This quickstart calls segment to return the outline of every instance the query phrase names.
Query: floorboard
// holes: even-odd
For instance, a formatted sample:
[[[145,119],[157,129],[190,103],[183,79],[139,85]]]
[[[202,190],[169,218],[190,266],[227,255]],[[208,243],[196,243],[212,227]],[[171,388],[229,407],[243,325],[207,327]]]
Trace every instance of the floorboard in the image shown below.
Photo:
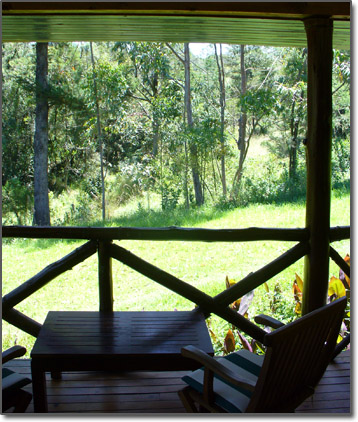
[[[177,394],[180,389],[185,385],[181,378],[187,371],[154,372],[150,371],[144,371],[113,373],[88,371],[90,372],[63,372],[61,380],[52,380],[50,374],[46,374],[48,394],[49,413],[76,413],[80,414],[115,413],[140,414],[177,414],[186,412]],[[329,366],[313,396],[309,398],[297,409],[295,413],[312,414],[350,414],[351,410],[350,399],[351,394],[350,377],[350,352],[346,351],[341,353]],[[30,360],[22,359],[17,359],[4,365],[20,373],[31,377]],[[32,401],[28,408],[26,413],[33,413]],[[31,392],[31,385],[24,388]]]

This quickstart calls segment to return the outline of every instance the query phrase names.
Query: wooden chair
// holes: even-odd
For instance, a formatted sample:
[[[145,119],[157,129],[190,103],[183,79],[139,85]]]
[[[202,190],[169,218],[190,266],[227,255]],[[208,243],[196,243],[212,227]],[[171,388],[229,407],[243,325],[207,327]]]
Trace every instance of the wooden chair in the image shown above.
[[[313,393],[315,387],[324,373],[333,355],[342,321],[346,304],[346,298],[342,298],[314,311],[287,325],[275,322],[277,329],[265,335],[263,343],[266,348],[265,356],[256,355],[245,350],[238,351],[219,359],[214,359],[193,346],[188,346],[182,349],[183,356],[197,360],[204,367],[183,377],[188,386],[178,392],[187,412],[220,412],[279,413],[294,412],[295,408]],[[268,321],[261,317],[261,321]]]
[[[18,374],[11,370],[3,367],[2,370],[2,413],[14,407],[13,413],[21,413],[25,412],[32,398],[32,394],[21,388],[31,383],[31,379]],[[26,349],[21,346],[14,346],[2,353],[2,364],[3,364],[15,358],[21,357],[26,353]]]

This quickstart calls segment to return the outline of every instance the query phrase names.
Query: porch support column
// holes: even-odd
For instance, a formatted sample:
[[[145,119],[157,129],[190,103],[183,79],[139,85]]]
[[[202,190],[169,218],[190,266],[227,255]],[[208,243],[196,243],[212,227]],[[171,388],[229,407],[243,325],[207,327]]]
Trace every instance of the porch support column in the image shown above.
[[[98,266],[99,288],[99,308],[100,312],[113,312],[113,290],[112,267],[112,259],[110,253],[110,248],[113,241],[98,241]]]
[[[310,252],[305,258],[303,304],[302,314],[305,314],[326,304],[327,300],[329,269],[329,245],[331,186],[331,156],[332,134],[332,62],[333,58],[332,45],[333,23],[330,18],[308,18],[305,23],[308,45],[308,92],[307,97],[308,105],[307,109],[308,119],[307,142],[307,191],[306,214],[306,225],[310,233]]]

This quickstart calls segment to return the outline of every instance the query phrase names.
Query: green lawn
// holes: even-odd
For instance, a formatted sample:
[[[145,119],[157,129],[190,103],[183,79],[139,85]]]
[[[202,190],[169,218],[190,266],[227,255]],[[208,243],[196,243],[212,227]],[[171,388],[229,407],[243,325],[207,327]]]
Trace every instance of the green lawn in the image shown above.
[[[120,244],[142,258],[193,285],[211,295],[216,295],[225,288],[225,275],[238,280],[267,264],[295,244],[291,242],[204,243],[198,242],[169,242],[123,241]],[[128,217],[115,220],[111,225],[117,224],[138,226],[165,223],[160,225],[175,225],[212,228],[275,227],[304,227],[305,213],[304,204],[287,204],[283,205],[255,205],[229,211],[216,211],[208,209],[193,211],[189,214],[183,211],[174,213],[159,220],[159,213],[141,213],[137,220]],[[97,256],[92,257],[63,274],[17,306],[18,310],[41,323],[49,310],[98,310]],[[15,240],[3,244],[2,274],[3,278],[3,295],[9,292],[48,265],[64,256],[84,242],[37,240]],[[114,260],[113,267],[115,310],[190,310],[194,304],[119,263]],[[269,293],[262,286],[255,291],[255,298],[249,313],[249,318],[260,312],[270,313],[274,303],[276,316],[289,320],[293,315],[294,304],[291,288],[295,272],[303,275],[303,259],[268,282]],[[350,196],[333,197],[331,216],[332,225],[350,225]],[[30,350],[35,339],[3,321],[3,350],[15,344],[22,344]],[[217,318],[212,318],[212,329],[221,337],[228,325]],[[334,243],[335,248],[344,256],[350,250],[350,240]],[[337,265],[331,264],[331,275],[338,275]]]

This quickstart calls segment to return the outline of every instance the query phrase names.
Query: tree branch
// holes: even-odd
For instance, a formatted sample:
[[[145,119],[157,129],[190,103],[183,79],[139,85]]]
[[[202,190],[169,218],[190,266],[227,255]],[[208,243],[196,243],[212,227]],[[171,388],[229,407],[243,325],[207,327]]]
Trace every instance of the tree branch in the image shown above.
[[[332,96],[340,89],[345,85],[345,80],[341,85],[332,92]]]
[[[185,62],[184,58],[183,58],[171,47],[169,43],[166,43],[166,45],[174,54],[178,59],[179,60],[184,64],[185,64]]]

